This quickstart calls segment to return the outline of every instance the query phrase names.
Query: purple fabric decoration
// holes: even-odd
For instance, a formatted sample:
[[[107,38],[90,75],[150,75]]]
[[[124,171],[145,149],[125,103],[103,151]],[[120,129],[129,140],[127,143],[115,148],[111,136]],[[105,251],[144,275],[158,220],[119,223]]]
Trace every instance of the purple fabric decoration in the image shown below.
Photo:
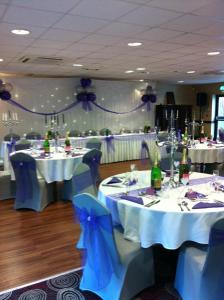
[[[82,78],[80,81],[81,86],[84,88],[90,87],[91,85],[91,79],[87,78]]]
[[[112,177],[112,179],[108,182],[105,184],[109,184],[120,183],[123,181],[121,180],[120,179],[116,177]]]
[[[223,142],[224,142],[224,130],[223,129],[219,129],[219,140]]]
[[[127,195],[123,195],[119,198],[126,200],[128,200],[128,201],[136,203],[142,205],[144,204],[142,198],[140,197],[131,196]]]
[[[177,141],[180,143],[182,141],[181,130],[179,129],[177,133]]]
[[[224,233],[223,229],[214,228],[214,226],[211,230],[209,241],[209,245],[213,246],[217,246],[223,244],[224,242]]]
[[[9,155],[13,152],[15,151],[15,147],[16,141],[13,139],[12,138],[11,142],[7,143],[8,155]]]
[[[80,208],[75,205],[75,211],[81,225],[83,233],[83,239],[82,248],[86,250],[86,256],[84,264],[88,263],[88,264],[93,271],[97,285],[96,289],[103,289],[109,284],[111,277],[113,273],[118,274],[118,270],[121,266],[117,255],[117,261],[113,261],[115,256],[110,254],[113,250],[110,246],[110,242],[113,237],[112,223],[111,220],[110,215],[102,215],[98,216],[93,209],[89,213],[86,208]],[[106,232],[109,235],[108,240],[102,232]]]
[[[189,184],[191,186],[201,184],[207,183],[213,180],[214,176],[211,176],[204,178],[190,179]]]
[[[36,170],[36,164],[35,160],[31,160],[33,161],[11,161],[14,170],[16,181],[16,197],[17,195],[19,201],[23,203],[27,200],[32,198],[33,196],[33,187],[31,183],[30,170],[35,172]]]
[[[107,147],[107,151],[108,153],[115,152],[114,142],[113,144],[114,139],[113,135],[109,135],[111,136],[106,136],[105,139]]]
[[[224,207],[224,204],[220,203],[214,203],[204,202],[200,202],[198,203],[192,207],[192,209],[196,209],[211,208],[215,208]]]
[[[147,161],[147,158],[148,160],[150,155],[149,152],[149,148],[147,142],[144,140],[143,139],[141,146],[141,164],[145,165]]]
[[[11,96],[10,92],[9,92],[5,90],[4,90],[0,92],[0,97],[3,101],[7,101],[10,100]]]
[[[150,94],[149,97],[149,99],[151,103],[155,103],[157,99],[156,95],[154,94]]]
[[[126,114],[136,111],[146,105],[146,103],[142,103],[138,105],[138,106],[133,109],[129,111],[123,112],[116,112],[109,109],[107,109],[98,104],[98,103],[95,102],[91,103],[100,109],[106,112],[108,112],[116,114]]]
[[[187,192],[185,195],[185,197],[191,200],[196,199],[202,199],[207,197],[207,195],[200,193],[197,192],[192,190],[192,191]]]
[[[82,103],[82,108],[86,111],[92,111],[92,108],[91,103],[95,101],[96,99],[96,97],[94,93],[93,93],[82,92],[77,95],[77,101]]]

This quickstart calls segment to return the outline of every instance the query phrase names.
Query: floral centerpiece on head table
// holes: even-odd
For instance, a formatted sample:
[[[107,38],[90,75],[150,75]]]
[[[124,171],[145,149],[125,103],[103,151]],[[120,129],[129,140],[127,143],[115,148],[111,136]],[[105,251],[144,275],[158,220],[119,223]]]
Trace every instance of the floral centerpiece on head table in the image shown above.
[[[71,143],[69,137],[70,132],[68,132],[70,131],[66,132],[65,145],[65,150],[66,152],[70,152],[71,150]]]

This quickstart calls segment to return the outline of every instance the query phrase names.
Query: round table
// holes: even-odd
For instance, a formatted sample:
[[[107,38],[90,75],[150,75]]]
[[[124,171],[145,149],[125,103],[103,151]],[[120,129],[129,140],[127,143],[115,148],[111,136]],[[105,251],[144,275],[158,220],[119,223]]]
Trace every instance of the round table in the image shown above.
[[[160,202],[150,207],[146,207],[142,205],[125,200],[120,199],[119,194],[126,192],[126,187],[103,186],[108,182],[110,178],[104,180],[100,185],[98,198],[100,202],[106,205],[111,212],[114,223],[120,223],[124,230],[124,237],[135,242],[140,242],[143,248],[147,248],[154,244],[161,244],[164,248],[171,249],[177,249],[186,241],[192,241],[204,244],[208,244],[209,234],[212,224],[218,219],[224,217],[224,207],[214,208],[192,209],[192,206],[196,204],[187,199],[190,210],[188,212],[184,206],[184,211],[181,211],[178,203],[183,200],[183,196],[189,187],[200,192],[204,189],[214,177],[208,174],[192,173],[190,176],[190,186],[184,187],[184,186],[174,189],[166,190],[162,192],[159,198]],[[150,171],[138,171],[137,176],[142,180],[141,187],[150,183]],[[140,187],[132,186],[131,191]],[[224,196],[221,193],[221,198]],[[118,183],[117,186],[122,185]]]
[[[218,163],[223,163],[224,161],[224,144],[212,144],[212,146],[208,146],[208,145],[204,143],[202,144],[198,143],[200,144],[197,144],[193,147],[188,148],[188,155],[190,158],[192,163],[195,164],[199,164]]]

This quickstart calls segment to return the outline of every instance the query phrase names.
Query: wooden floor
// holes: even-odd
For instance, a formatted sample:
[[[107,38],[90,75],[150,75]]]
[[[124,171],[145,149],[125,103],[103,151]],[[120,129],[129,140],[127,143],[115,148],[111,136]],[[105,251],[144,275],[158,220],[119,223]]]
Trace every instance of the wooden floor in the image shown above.
[[[79,225],[74,222],[72,206],[70,202],[57,201],[45,208],[43,212],[39,213],[29,210],[14,211],[13,206],[13,200],[0,201],[0,269],[1,273],[0,288],[0,292],[21,285],[76,268],[81,266],[81,259],[80,252],[76,250],[75,245],[79,236]],[[100,170],[102,179],[118,173],[129,171],[131,163],[136,163],[138,170],[148,169],[149,165],[142,166],[139,160],[126,162],[109,164],[102,165]]]

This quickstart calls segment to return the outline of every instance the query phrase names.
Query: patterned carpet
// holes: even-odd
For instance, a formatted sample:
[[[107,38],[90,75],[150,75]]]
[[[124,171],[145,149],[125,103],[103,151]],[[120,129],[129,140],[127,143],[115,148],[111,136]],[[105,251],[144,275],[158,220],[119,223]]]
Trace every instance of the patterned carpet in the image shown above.
[[[35,284],[7,293],[0,295],[0,300],[85,300],[98,300],[102,298],[100,298],[93,294],[88,292],[83,292],[79,290],[79,283],[81,275],[81,271],[76,271],[63,275]],[[143,291],[138,295],[136,296],[136,300],[177,300],[179,299],[175,291],[171,286],[161,285],[149,288]]]

